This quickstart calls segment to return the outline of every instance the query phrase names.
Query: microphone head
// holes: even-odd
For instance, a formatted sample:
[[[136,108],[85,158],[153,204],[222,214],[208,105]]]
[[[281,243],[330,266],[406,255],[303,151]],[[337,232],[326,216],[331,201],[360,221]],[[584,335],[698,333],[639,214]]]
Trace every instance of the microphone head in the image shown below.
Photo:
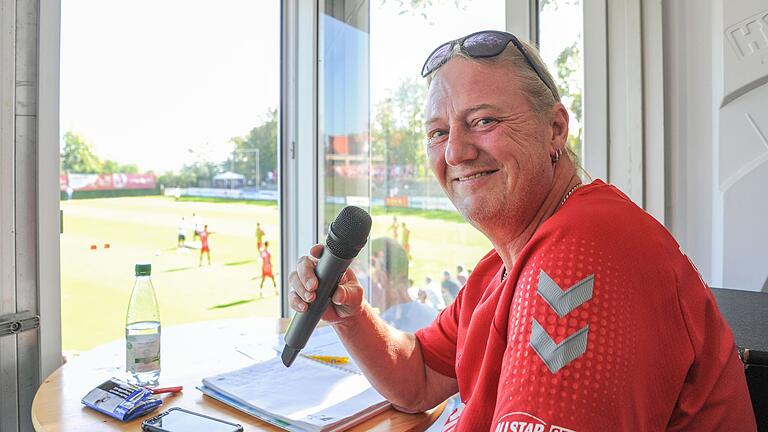
[[[326,239],[326,247],[337,257],[344,259],[350,259],[356,257],[360,250],[364,247],[371,229],[372,221],[370,215],[364,210],[358,207],[352,206],[346,206],[338,215],[330,227],[328,235]]]

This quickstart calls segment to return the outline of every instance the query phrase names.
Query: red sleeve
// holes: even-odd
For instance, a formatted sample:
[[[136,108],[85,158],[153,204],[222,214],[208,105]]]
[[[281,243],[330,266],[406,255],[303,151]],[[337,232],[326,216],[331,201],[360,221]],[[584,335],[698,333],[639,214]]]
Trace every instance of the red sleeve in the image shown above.
[[[459,318],[464,290],[461,290],[454,301],[440,313],[436,319],[428,326],[417,331],[415,335],[420,345],[424,360],[430,368],[448,377],[456,378],[455,366],[456,350],[459,325]]]
[[[516,422],[531,422],[545,425],[546,429],[582,431],[613,430],[663,430],[672,431],[755,430],[743,370],[738,360],[730,331],[720,315],[712,297],[694,269],[671,241],[640,223],[635,223],[635,232],[599,230],[566,237],[553,237],[523,261],[525,265],[517,283],[515,295],[509,309],[507,344],[503,357],[496,397],[495,426]]]
[[[588,236],[581,232],[565,236],[552,235],[527,257],[510,306],[506,349],[503,356],[493,424],[530,421],[545,425],[546,429],[582,431],[615,430],[665,430],[692,356],[677,302],[674,275],[664,256],[645,254],[651,250],[635,238],[624,236],[617,230],[609,236],[597,231]]]
[[[710,430],[726,423],[728,430],[751,431],[757,430],[745,378],[744,367],[736,352],[735,342],[731,331],[719,312],[714,296],[700,277],[696,269],[684,255],[679,255],[677,272],[680,307],[692,348],[695,354],[694,360],[689,370],[679,396],[676,408],[669,425],[669,431]],[[689,414],[696,413],[695,417]]]

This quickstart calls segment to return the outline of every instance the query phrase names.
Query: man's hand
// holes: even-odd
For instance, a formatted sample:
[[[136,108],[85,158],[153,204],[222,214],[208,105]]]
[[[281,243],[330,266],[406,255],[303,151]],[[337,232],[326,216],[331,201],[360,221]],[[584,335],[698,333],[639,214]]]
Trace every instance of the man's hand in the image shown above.
[[[310,304],[315,300],[318,280],[314,270],[324,249],[323,244],[316,244],[310,250],[310,256],[304,256],[299,259],[296,268],[289,276],[289,285],[291,289],[289,293],[289,306],[297,312],[305,312]],[[321,319],[333,324],[337,324],[359,314],[363,307],[363,289],[352,270],[348,268],[342,276],[340,283],[331,299],[331,307],[327,308]]]

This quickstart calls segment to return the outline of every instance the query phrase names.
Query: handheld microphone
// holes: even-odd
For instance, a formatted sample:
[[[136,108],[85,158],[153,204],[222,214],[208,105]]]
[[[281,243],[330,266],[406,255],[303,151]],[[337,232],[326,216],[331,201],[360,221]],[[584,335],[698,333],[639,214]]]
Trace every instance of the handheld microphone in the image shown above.
[[[342,276],[352,261],[365,245],[371,228],[372,221],[370,215],[363,209],[352,206],[346,206],[338,215],[330,227],[326,240],[326,245],[318,263],[314,270],[318,280],[315,299],[308,307],[305,312],[296,312],[285,335],[285,345],[281,357],[285,367],[290,367],[301,350],[305,347],[306,343],[329,305]]]

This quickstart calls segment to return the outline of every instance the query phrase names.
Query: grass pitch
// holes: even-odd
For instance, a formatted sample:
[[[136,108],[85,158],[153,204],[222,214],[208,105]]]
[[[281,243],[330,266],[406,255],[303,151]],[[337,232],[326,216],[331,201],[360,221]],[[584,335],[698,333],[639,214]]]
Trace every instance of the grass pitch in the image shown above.
[[[279,301],[269,280],[264,285],[263,297],[259,296],[261,264],[255,241],[255,222],[260,222],[269,241],[278,285],[280,272],[278,210],[274,203],[177,200],[166,197],[127,197],[62,201],[64,232],[61,236],[62,336],[64,351],[81,351],[123,336],[126,310],[134,279],[134,263],[152,262],[152,279],[159,300],[162,326],[205,320],[249,316],[275,317],[279,315]],[[471,268],[490,248],[490,243],[468,224],[456,220],[454,216],[443,217],[408,210],[402,212],[374,213],[373,237],[392,235],[388,229],[394,214],[411,229],[411,251],[413,258],[410,277],[420,286],[427,275],[438,281],[444,268],[454,273],[457,263]],[[177,226],[182,216],[190,226],[193,211],[209,226],[212,265],[208,266],[206,258],[199,268],[199,249],[177,249]],[[188,242],[192,240],[191,227],[187,234]]]

